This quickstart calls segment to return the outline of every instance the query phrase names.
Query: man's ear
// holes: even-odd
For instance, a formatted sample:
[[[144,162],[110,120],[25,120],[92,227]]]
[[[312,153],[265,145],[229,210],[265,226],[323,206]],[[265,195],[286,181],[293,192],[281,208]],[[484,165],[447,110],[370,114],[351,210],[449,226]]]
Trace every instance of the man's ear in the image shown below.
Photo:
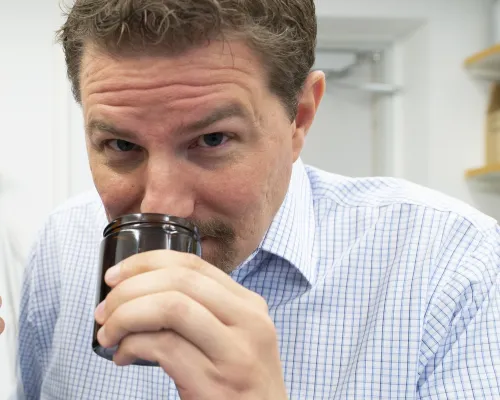
[[[320,71],[314,71],[309,74],[298,100],[298,104],[297,115],[294,123],[295,125],[295,129],[293,139],[293,161],[295,162],[299,157],[303,147],[306,136],[314,120],[317,111],[326,89],[326,81],[325,74]]]

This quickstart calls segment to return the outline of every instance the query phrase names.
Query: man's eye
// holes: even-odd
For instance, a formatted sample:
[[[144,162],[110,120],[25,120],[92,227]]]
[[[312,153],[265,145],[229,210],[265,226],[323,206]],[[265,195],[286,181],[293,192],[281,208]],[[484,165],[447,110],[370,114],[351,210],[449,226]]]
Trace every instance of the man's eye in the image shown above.
[[[225,143],[228,139],[227,135],[223,133],[211,133],[213,134],[209,134],[203,135],[199,137],[197,142],[197,146],[202,147],[208,148],[212,147],[216,147],[220,146]]]
[[[122,140],[111,140],[107,142],[107,146],[108,146],[113,150],[119,152],[129,152],[137,149],[139,147],[138,146],[130,142]]]

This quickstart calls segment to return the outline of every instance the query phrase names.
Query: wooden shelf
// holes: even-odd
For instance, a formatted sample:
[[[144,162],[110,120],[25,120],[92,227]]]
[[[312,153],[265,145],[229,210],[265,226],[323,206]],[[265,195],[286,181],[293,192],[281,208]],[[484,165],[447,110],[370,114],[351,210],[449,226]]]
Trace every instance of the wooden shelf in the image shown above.
[[[498,185],[500,184],[500,164],[496,164],[494,165],[490,165],[480,168],[467,170],[465,175],[467,180],[474,182],[483,183],[493,184]]]
[[[500,43],[471,56],[465,60],[464,64],[466,69],[475,77],[494,81],[500,81]]]

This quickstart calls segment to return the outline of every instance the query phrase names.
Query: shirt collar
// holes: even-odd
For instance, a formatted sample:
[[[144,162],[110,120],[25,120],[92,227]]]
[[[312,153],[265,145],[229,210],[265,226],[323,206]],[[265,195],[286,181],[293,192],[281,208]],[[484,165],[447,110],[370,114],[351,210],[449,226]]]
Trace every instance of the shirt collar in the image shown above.
[[[275,217],[261,244],[260,249],[286,260],[302,274],[309,284],[314,284],[316,277],[316,270],[314,258],[315,220],[312,191],[309,178],[304,165],[300,159],[294,164],[289,188],[283,203]]]

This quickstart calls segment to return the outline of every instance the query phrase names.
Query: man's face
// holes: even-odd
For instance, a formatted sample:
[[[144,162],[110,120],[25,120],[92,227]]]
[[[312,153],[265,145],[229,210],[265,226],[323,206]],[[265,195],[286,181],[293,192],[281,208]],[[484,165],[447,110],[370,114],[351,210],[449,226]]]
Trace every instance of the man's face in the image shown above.
[[[233,42],[229,46],[216,42],[206,47],[193,50],[174,58],[145,56],[112,57],[88,45],[83,59],[81,77],[82,103],[86,127],[88,155],[94,181],[110,220],[129,213],[163,213],[189,219],[199,226],[202,237],[203,259],[228,272],[245,260],[258,246],[283,200],[288,187],[293,164],[302,149],[304,132],[291,122],[278,98],[268,90],[266,76],[257,58],[243,43]]]

